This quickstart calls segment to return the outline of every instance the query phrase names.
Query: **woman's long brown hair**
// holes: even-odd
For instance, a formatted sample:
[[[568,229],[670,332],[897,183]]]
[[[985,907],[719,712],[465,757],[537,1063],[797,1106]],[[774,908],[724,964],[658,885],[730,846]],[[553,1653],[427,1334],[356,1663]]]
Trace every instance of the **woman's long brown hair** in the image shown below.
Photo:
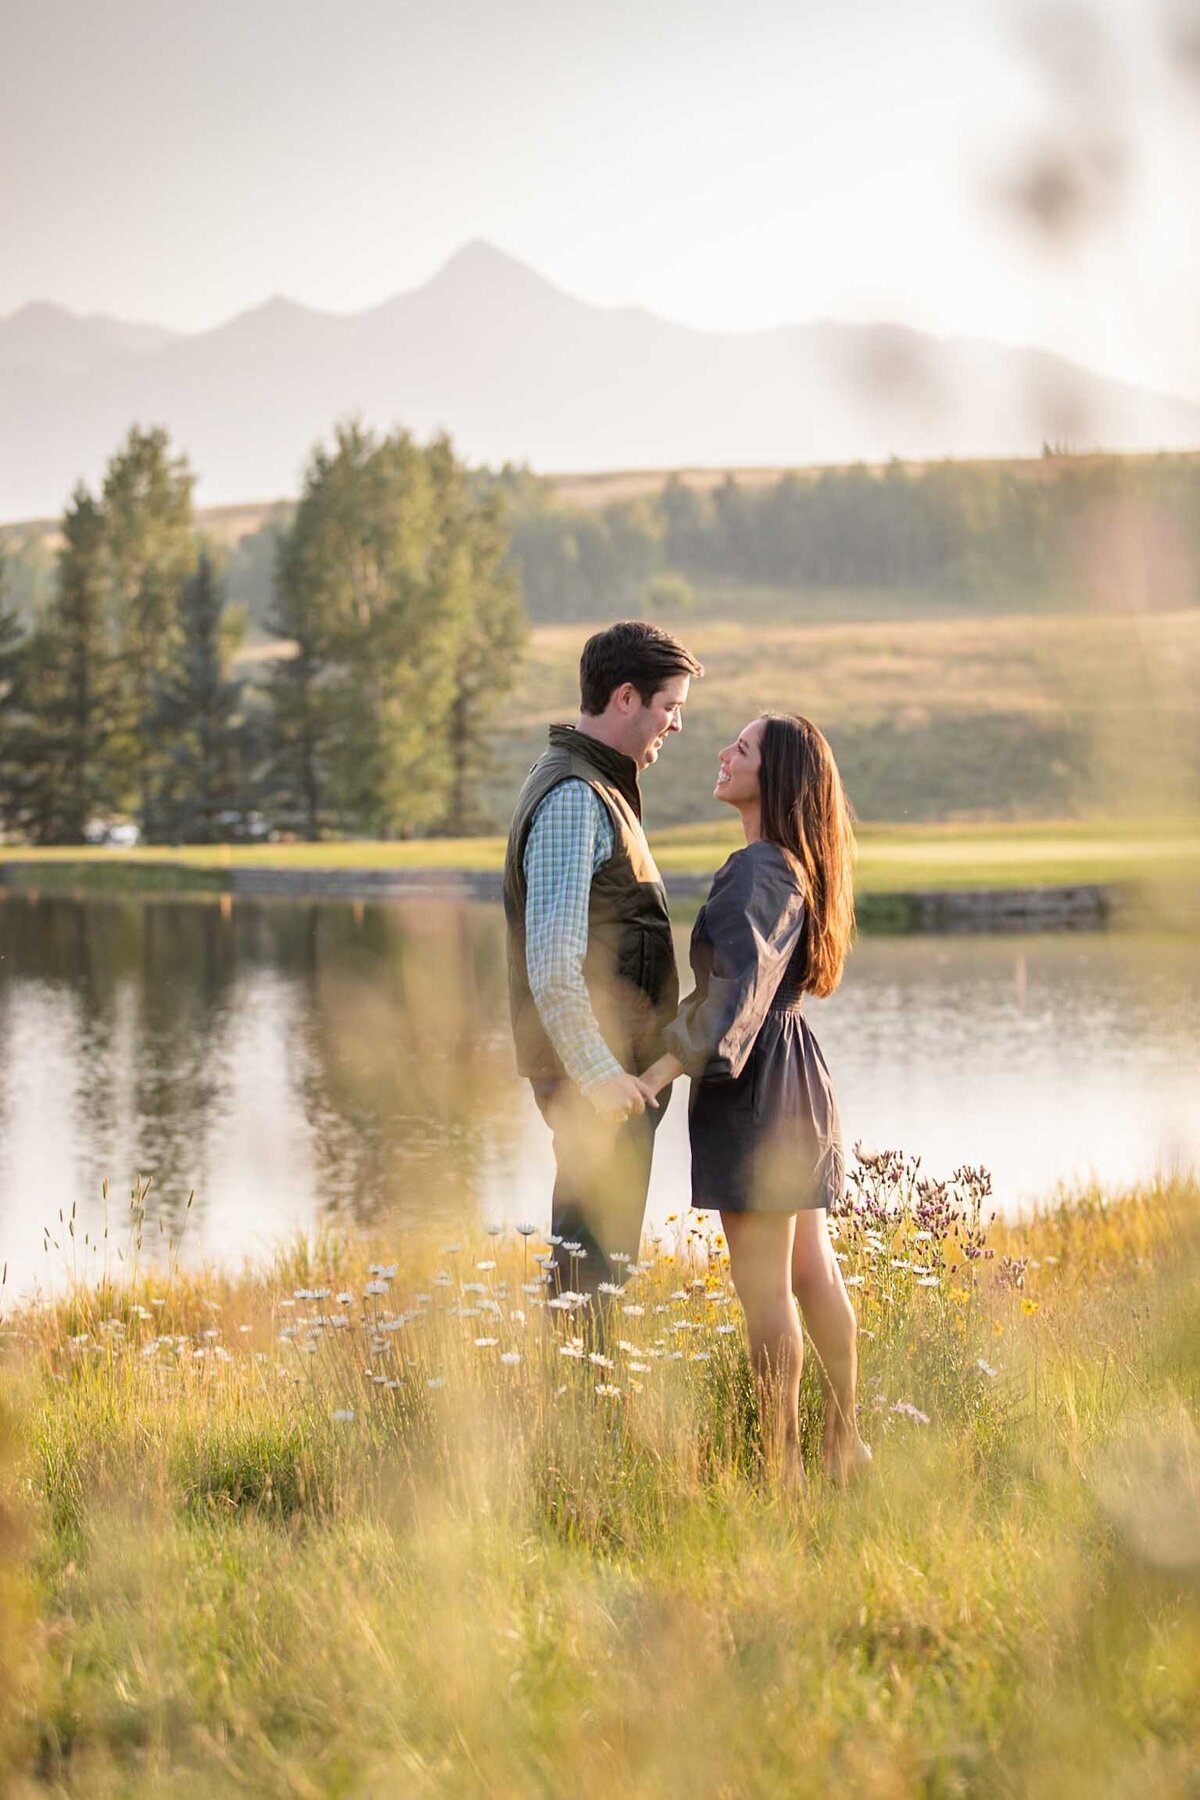
[[[820,730],[804,717],[790,714],[765,714],[760,750],[760,829],[763,837],[775,842],[791,854],[803,873],[808,911],[804,989],[820,997],[833,993],[839,982],[855,925],[853,885],[855,843],[850,811],[832,750]]]

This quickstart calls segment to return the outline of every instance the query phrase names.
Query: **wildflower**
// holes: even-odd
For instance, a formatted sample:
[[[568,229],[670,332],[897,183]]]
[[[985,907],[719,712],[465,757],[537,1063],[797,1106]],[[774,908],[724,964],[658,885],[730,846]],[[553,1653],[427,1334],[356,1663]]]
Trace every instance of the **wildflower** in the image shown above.
[[[643,1305],[632,1303],[621,1306],[622,1313],[628,1316],[635,1317],[640,1317],[644,1315],[645,1309]]]
[[[631,1263],[634,1259],[627,1253],[616,1251],[610,1253],[609,1259],[612,1263],[620,1265]]]
[[[960,1305],[964,1305],[970,1300],[970,1290],[960,1287],[955,1287],[950,1290],[950,1298],[953,1303]]]
[[[474,1340],[475,1347],[488,1348],[494,1347],[498,1344],[499,1340],[494,1337],[477,1337]]]
[[[563,1240],[562,1247],[568,1254],[575,1254],[580,1252],[583,1248],[581,1241],[572,1240],[568,1241]]]
[[[1036,1313],[1039,1309],[1040,1303],[1025,1295],[1021,1302],[1021,1310],[1024,1315],[1030,1316]]]
[[[477,1282],[465,1282],[461,1284],[461,1292],[472,1293],[483,1295],[487,1292],[485,1284]]]
[[[363,1291],[364,1297],[380,1296],[387,1294],[387,1285],[384,1281],[372,1280],[366,1284]]]
[[[434,1390],[442,1389],[445,1385],[445,1376],[438,1376],[426,1380],[426,1388]]]
[[[705,1362],[710,1360],[710,1353],[706,1351],[691,1352],[690,1360],[694,1362]]]
[[[443,1246],[443,1253],[449,1255],[460,1254],[464,1246],[460,1243],[452,1243]]]
[[[915,1407],[912,1403],[905,1401],[896,1401],[890,1409],[893,1414],[897,1414],[909,1417],[918,1423],[927,1425],[931,1422],[929,1416]]]
[[[613,1359],[609,1358],[598,1352],[591,1352],[588,1359],[594,1365],[605,1368],[611,1368],[615,1366]]]
[[[486,1259],[477,1262],[475,1266],[478,1271],[489,1271],[495,1269],[497,1265],[495,1260],[490,1259]]]
[[[511,1366],[515,1366],[521,1362],[521,1358],[520,1354],[514,1351],[509,1351],[501,1354],[499,1361],[503,1364]]]
[[[353,1301],[353,1295],[347,1291],[338,1292],[337,1299],[339,1304],[344,1305],[350,1305]]]
[[[844,1277],[844,1285],[847,1287],[858,1287],[864,1285],[864,1277],[860,1274],[856,1274]]]
[[[715,1328],[717,1334],[722,1335],[730,1334],[736,1331],[736,1326],[731,1322],[727,1322],[717,1325]]]
[[[918,1278],[915,1285],[926,1288],[933,1288],[940,1286],[940,1279],[937,1275],[931,1274],[927,1274]]]
[[[492,1221],[487,1224],[485,1228],[489,1236],[497,1237],[503,1234],[505,1227],[504,1222]]]
[[[585,1354],[582,1342],[573,1342],[560,1346],[560,1354],[581,1360]]]
[[[983,1374],[991,1378],[995,1378],[999,1371],[985,1359],[981,1357],[977,1359],[977,1366]]]
[[[439,1271],[432,1277],[433,1285],[440,1287],[444,1287],[452,1285],[452,1276],[447,1272],[443,1271]]]
[[[333,1411],[332,1418],[334,1422],[352,1422],[355,1416],[353,1408],[338,1408]]]
[[[537,1225],[526,1222],[521,1222],[516,1224],[515,1229],[520,1236],[527,1238],[537,1232]]]
[[[645,1373],[651,1371],[651,1365],[647,1363],[635,1360],[631,1360],[628,1366],[631,1371],[638,1373]]]
[[[622,1392],[621,1388],[611,1384],[600,1383],[596,1385],[595,1391],[599,1395],[605,1397],[620,1397]]]
[[[523,1283],[521,1292],[527,1295],[539,1295],[543,1284],[541,1282]]]
[[[374,1264],[369,1266],[368,1273],[383,1280],[388,1281],[394,1280],[398,1272],[398,1265],[384,1265]]]
[[[603,1294],[611,1296],[620,1294],[623,1290],[621,1284],[610,1282],[602,1282],[598,1284],[598,1291]]]

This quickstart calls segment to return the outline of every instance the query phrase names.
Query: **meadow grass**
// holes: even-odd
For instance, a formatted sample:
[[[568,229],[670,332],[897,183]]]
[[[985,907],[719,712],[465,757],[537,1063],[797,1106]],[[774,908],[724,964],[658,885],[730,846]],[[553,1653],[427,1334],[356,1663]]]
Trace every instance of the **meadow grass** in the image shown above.
[[[693,684],[682,736],[668,745],[645,784],[647,814],[653,827],[721,817],[711,797],[719,749],[764,708],[800,712],[816,720],[833,744],[855,811],[865,821],[1007,820],[1163,814],[1192,808],[1200,771],[1200,611],[1121,614],[1098,611],[998,616],[823,618],[779,597],[773,614],[757,597],[730,593],[722,615],[665,621],[703,661],[706,676]],[[579,651],[592,626],[582,623],[538,627],[532,634],[517,687],[500,715],[484,786],[485,808],[493,818],[506,818],[517,784],[544,743],[544,721],[577,716]]]
[[[0,1719],[7,1794],[815,1795],[1193,1793],[1200,1768],[1200,1282],[1200,1187],[1180,1178],[1116,1197],[1084,1192],[1018,1225],[989,1219],[986,1178],[968,1169],[939,1184],[895,1154],[859,1166],[835,1236],[859,1311],[864,1429],[877,1450],[874,1474],[845,1493],[814,1480],[807,1495],[784,1499],[769,1477],[723,1245],[684,1214],[609,1297],[603,1348],[570,1285],[576,1264],[549,1271],[542,1236],[513,1229],[397,1243],[349,1231],[295,1243],[269,1267],[194,1274],[139,1269],[11,1311],[4,1324]],[[807,1368],[802,1403],[811,1465],[819,1429],[817,1383]]]

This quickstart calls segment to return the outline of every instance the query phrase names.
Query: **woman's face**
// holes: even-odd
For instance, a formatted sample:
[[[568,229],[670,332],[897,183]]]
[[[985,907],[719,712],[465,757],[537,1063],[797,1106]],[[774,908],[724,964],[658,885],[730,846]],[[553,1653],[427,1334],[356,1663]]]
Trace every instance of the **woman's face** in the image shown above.
[[[736,807],[755,802],[759,797],[759,773],[761,757],[761,741],[766,722],[759,717],[744,727],[735,741],[719,753],[720,772],[714,791],[715,798]]]

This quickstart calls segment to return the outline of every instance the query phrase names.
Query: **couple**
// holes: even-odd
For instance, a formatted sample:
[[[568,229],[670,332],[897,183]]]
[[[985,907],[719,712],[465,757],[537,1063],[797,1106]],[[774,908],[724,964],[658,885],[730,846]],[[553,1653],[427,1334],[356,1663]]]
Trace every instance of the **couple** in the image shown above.
[[[601,1282],[619,1282],[638,1255],[654,1138],[677,1075],[689,1074],[693,1206],[720,1212],[764,1411],[784,1479],[802,1481],[797,1416],[803,1345],[793,1294],[804,1316],[825,1396],[823,1468],[840,1480],[871,1459],[856,1424],[856,1320],[828,1234],[827,1213],[842,1195],[843,1157],[838,1116],[826,1064],[801,1012],[802,994],[834,991],[853,928],[852,833],[841,781],[827,742],[810,722],[790,715],[756,717],[720,755],[715,797],[740,813],[747,843],[719,869],[691,937],[694,990],[681,1004],[665,890],[642,829],[639,779],[681,724],[690,684],[704,669],[682,643],[649,624],[628,620],[588,639],[580,664],[581,708],[577,725],[551,725],[548,745],[521,789],[509,834],[504,881],[510,1002],[518,1063],[552,1132],[556,1165],[551,1231],[563,1241],[571,1287],[595,1294]]]

